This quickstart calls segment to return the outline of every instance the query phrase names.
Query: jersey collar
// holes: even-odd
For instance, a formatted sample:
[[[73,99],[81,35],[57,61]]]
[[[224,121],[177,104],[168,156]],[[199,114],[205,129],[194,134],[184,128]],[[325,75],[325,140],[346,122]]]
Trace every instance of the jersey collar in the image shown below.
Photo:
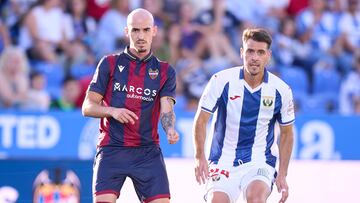
[[[264,75],[263,82],[268,83],[268,76],[269,78],[268,72],[265,67],[264,71]],[[244,68],[243,66],[240,70],[240,74],[239,77],[240,79],[244,79]]]
[[[143,62],[147,62],[152,56],[152,51],[150,51],[148,55],[147,55],[142,59],[139,58],[132,53],[131,52],[129,48],[129,46],[127,46],[124,51],[124,52],[128,58],[131,58],[129,59]]]

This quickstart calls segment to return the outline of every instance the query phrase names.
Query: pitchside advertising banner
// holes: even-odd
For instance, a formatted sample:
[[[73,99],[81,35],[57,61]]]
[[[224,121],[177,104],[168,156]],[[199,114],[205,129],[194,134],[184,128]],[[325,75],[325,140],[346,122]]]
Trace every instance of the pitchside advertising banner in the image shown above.
[[[84,118],[79,111],[72,112],[26,113],[4,111],[0,113],[0,159],[69,159],[92,160],[95,154],[98,131],[99,119]],[[331,115],[317,116],[297,115],[295,126],[295,143],[294,147],[293,158],[300,159],[346,160],[360,160],[360,149],[358,145],[360,142],[360,117],[347,117]],[[194,113],[178,110],[176,127],[181,136],[180,144],[172,145],[168,144],[165,135],[160,125],[159,128],[162,151],[166,157],[193,157],[192,128]]]
[[[53,160],[0,160],[0,203],[48,203],[80,203],[87,203],[92,202],[91,182],[92,180],[92,161],[68,160],[63,160],[59,161]]]

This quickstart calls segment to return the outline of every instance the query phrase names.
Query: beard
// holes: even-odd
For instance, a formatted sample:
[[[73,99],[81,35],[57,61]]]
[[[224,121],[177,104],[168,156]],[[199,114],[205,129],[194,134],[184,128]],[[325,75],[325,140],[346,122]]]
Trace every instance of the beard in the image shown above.
[[[136,51],[138,51],[138,53],[144,53],[148,50],[145,48],[140,48]]]
[[[146,43],[146,41],[142,40],[138,40],[136,44],[137,44],[137,52],[139,53],[143,53],[147,52]]]

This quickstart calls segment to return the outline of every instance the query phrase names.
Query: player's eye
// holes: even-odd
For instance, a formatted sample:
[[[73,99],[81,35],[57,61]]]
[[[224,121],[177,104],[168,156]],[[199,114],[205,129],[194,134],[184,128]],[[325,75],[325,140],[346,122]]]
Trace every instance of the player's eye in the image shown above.
[[[252,49],[248,49],[246,52],[249,54],[254,54],[256,52]]]
[[[260,55],[264,55],[265,53],[265,51],[264,50],[261,50],[257,51],[257,54]]]

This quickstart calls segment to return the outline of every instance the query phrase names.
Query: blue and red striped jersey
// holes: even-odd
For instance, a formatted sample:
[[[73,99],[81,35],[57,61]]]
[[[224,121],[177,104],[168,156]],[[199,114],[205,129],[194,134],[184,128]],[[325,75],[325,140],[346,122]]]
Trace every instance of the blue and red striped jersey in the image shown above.
[[[110,117],[102,118],[99,126],[100,132],[98,147],[109,146],[116,146],[131,147],[155,145],[159,145],[158,125],[160,110],[160,98],[166,96],[175,98],[176,80],[176,74],[174,69],[167,63],[159,60],[151,54],[141,59],[135,56],[126,48],[124,52],[103,57],[97,66],[96,71],[89,86],[89,91],[93,91],[103,95],[103,105],[132,110],[139,118],[134,124],[128,123],[122,123]]]

